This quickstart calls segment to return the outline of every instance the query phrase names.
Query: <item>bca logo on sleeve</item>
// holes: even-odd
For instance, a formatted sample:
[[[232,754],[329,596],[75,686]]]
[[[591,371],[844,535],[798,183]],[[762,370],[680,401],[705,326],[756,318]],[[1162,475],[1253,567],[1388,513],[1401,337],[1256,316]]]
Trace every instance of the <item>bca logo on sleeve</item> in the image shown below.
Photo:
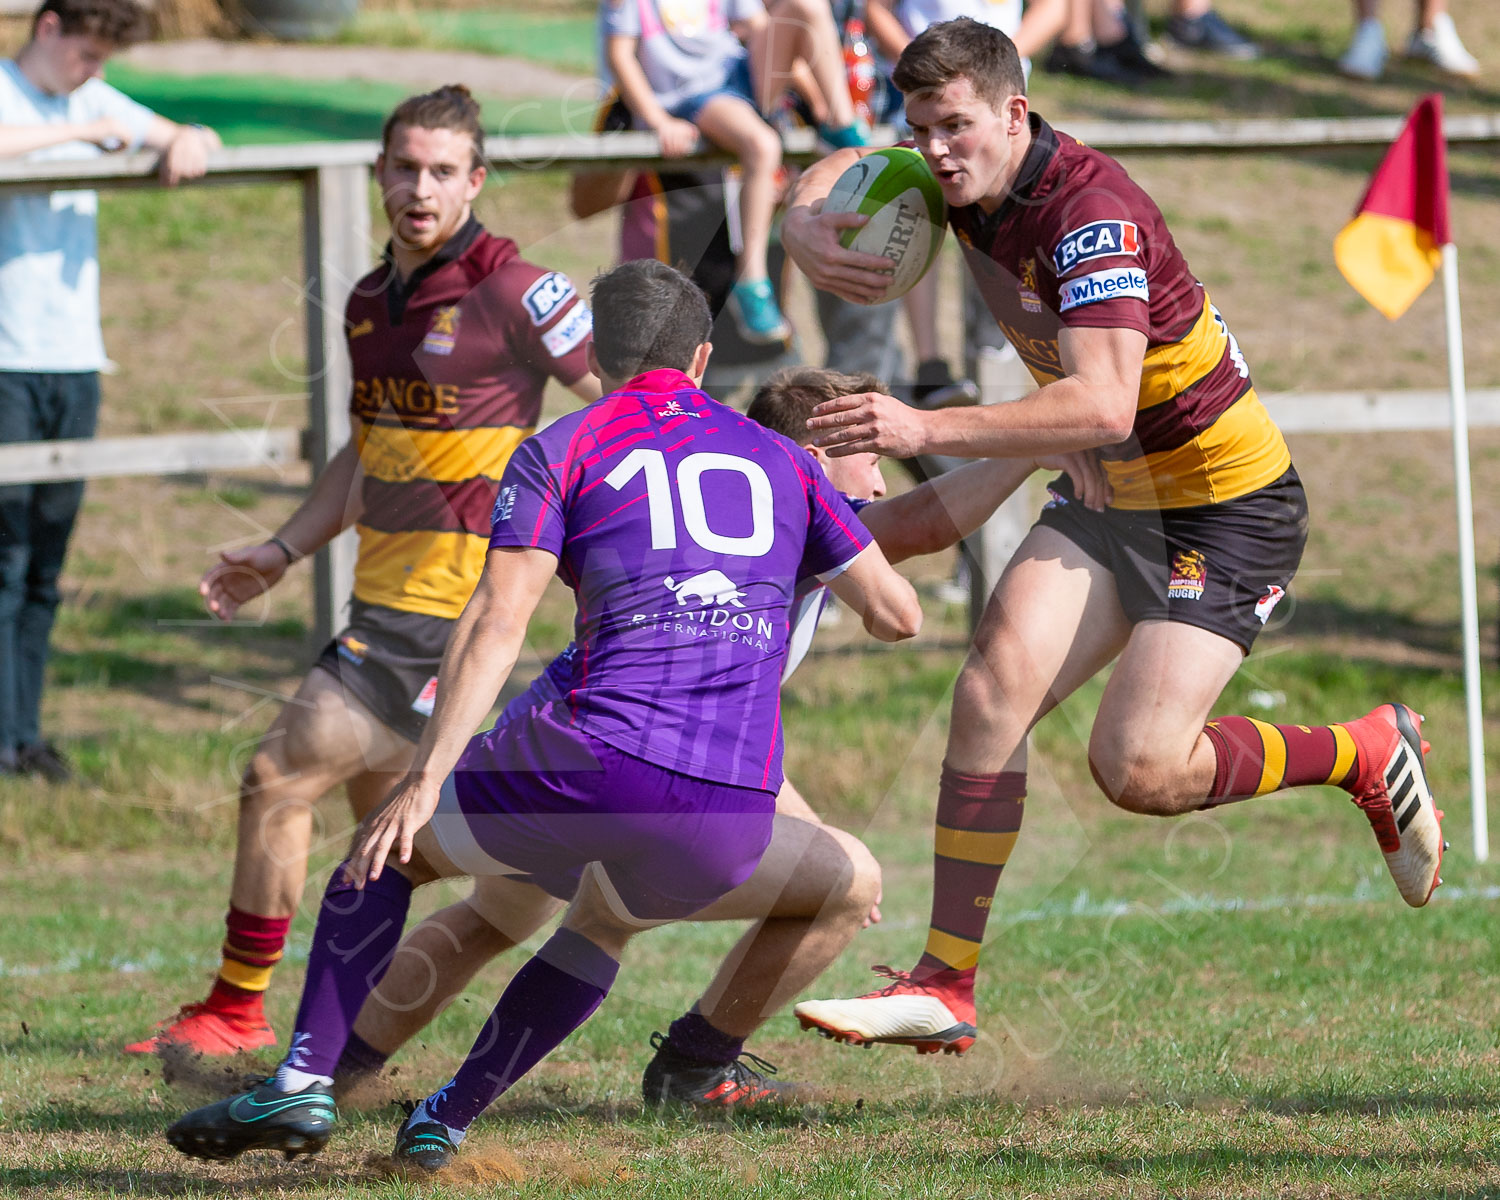
[[[1135,223],[1119,220],[1098,220],[1065,234],[1052,255],[1056,274],[1061,275],[1080,263],[1107,256],[1137,255],[1139,248],[1138,229]]]
[[[539,278],[523,295],[522,301],[528,311],[533,325],[540,326],[564,303],[576,294],[574,286],[566,276],[556,271]]]

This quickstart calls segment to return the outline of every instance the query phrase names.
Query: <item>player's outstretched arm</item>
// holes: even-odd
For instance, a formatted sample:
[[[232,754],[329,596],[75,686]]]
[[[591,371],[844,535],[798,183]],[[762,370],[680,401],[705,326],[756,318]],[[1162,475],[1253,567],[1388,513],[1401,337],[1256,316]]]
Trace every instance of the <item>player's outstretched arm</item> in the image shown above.
[[[1077,452],[1035,460],[1027,459],[992,459],[969,463],[888,500],[875,501],[860,511],[861,519],[891,563],[944,550],[976,531],[1015,490],[1037,469],[1060,470],[1070,474],[1079,502],[1096,511],[1104,509],[1111,497],[1107,478],[1093,452]]]
[[[789,255],[815,287],[859,304],[881,301],[891,283],[891,263],[880,256],[847,249],[838,240],[844,230],[862,227],[869,218],[857,213],[823,213],[823,203],[841,173],[873,149],[849,148],[837,151],[803,171],[788,201],[782,227],[782,242]]]
[[[453,629],[439,670],[434,710],[416,750],[411,768],[383,805],[367,817],[356,832],[346,875],[357,888],[378,877],[393,849],[400,864],[410,862],[413,837],[437,809],[441,784],[452,771],[468,741],[483,720],[515,664],[531,616],[557,566],[557,557],[547,550],[509,547],[491,549],[478,585]]]
[[[232,620],[241,606],[274,586],[292,564],[325,545],[357,519],[360,509],[360,464],[357,450],[352,441],[337,453],[318,476],[303,503],[270,539],[259,545],[221,552],[220,560],[200,580],[199,591],[209,611],[222,620]]]
[[[827,582],[830,589],[863,619],[865,630],[880,641],[895,642],[913,637],[920,631],[923,616],[915,591],[910,583],[892,568],[878,544],[872,543],[857,555],[847,568]]]
[[[835,457],[870,452],[896,457],[935,454],[963,457],[1033,457],[1114,445],[1131,435],[1137,406],[1147,337],[1133,328],[1064,328],[1058,338],[1064,376],[1010,403],[922,412],[876,392],[845,396],[818,405],[808,423],[816,445]]]

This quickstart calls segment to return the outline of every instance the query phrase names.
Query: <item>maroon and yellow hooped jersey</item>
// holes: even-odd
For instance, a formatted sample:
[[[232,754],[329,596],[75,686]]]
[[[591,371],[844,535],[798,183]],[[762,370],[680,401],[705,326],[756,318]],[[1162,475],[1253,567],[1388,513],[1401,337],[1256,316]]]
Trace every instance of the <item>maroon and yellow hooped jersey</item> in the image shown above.
[[[512,451],[536,426],[548,377],[570,386],[588,373],[584,349],[592,326],[590,310],[566,276],[524,261],[511,240],[490,235],[472,218],[441,251],[403,283],[389,258],[356,285],[346,307],[346,335],[353,369],[352,424],[364,474],[354,596],[365,603],[451,619],[459,616],[483,569],[497,485]]]
[[[950,209],[949,219],[988,308],[1040,386],[1063,377],[1058,337],[1063,327],[1131,328],[1147,336],[1137,413],[1130,439],[1099,451],[1114,491],[1113,507],[1138,510],[1204,505],[1247,494],[1279,478],[1291,464],[1284,438],[1257,396],[1239,346],[1175,244],[1156,205],[1116,161],[1056,131],[1032,113],[1033,142],[1009,195],[993,215],[974,205]]]

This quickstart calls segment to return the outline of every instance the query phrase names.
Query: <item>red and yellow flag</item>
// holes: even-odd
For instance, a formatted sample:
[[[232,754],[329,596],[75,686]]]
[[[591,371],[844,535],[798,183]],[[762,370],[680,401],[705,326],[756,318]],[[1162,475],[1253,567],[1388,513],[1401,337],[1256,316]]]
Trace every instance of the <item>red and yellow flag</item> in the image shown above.
[[[1421,98],[1375,173],[1353,219],[1337,235],[1334,245],[1335,262],[1348,282],[1373,306],[1392,321],[1402,315],[1431,281],[1440,262],[1440,247],[1450,242],[1448,174],[1442,120],[1442,96],[1434,94]]]

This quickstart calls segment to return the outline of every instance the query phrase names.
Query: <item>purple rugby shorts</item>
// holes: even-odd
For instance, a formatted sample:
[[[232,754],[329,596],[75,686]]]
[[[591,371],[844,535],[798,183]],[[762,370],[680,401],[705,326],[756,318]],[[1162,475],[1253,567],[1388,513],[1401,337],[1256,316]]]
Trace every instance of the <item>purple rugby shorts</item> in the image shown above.
[[[632,918],[645,922],[686,918],[749,879],[771,839],[775,794],[690,777],[634,757],[556,720],[548,702],[473,739],[446,782],[431,826],[443,850],[456,866],[474,876],[504,875],[534,883],[559,899],[572,899],[586,866],[598,862],[613,896]]]

